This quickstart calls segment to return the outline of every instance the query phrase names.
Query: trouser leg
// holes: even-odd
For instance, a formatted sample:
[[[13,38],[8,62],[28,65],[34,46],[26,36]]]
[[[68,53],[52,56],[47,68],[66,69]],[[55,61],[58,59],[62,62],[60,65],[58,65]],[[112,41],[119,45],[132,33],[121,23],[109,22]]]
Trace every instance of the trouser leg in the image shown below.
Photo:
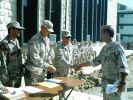
[[[119,92],[112,93],[110,94],[106,94],[105,90],[106,92],[106,88],[107,84],[113,84],[111,83],[106,82],[108,81],[104,81],[102,82],[103,96],[103,100],[122,100],[121,95],[121,93]]]
[[[25,85],[28,86],[32,84],[31,73],[29,70],[25,69],[24,80],[25,78]]]

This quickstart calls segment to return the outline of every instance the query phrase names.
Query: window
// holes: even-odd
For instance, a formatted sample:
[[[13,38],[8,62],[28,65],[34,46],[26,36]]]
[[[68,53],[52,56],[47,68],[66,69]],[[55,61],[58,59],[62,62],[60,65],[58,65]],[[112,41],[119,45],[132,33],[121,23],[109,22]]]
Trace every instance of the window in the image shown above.
[[[124,14],[120,14],[120,17],[123,18],[124,16]]]
[[[122,25],[120,25],[120,29],[123,29],[125,27]]]

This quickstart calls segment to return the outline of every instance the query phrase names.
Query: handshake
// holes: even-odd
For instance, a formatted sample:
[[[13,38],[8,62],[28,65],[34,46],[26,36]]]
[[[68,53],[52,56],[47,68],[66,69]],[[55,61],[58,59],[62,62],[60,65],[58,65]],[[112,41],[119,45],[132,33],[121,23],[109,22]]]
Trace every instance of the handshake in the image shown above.
[[[76,73],[74,72],[79,71],[82,67],[86,67],[91,65],[88,63],[83,63],[81,64],[76,65],[78,64],[76,64],[71,66],[71,73]],[[47,70],[48,71],[51,73],[52,73],[56,72],[56,68],[52,65],[50,65]]]
[[[75,71],[73,72],[79,71],[82,67],[86,67],[91,66],[90,63],[83,63],[78,65],[74,65],[70,68],[73,68],[71,70]]]

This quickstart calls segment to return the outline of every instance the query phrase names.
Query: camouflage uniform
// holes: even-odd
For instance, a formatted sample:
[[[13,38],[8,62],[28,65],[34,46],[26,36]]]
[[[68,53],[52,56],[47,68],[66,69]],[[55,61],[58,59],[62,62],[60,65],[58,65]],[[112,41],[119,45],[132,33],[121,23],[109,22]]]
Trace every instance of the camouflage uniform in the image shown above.
[[[57,42],[57,46],[56,44],[54,48],[55,56],[55,61],[54,59],[53,64],[56,68],[56,73],[55,71],[54,76],[67,76],[69,72],[69,68],[71,68],[73,61],[72,62],[73,58],[72,60],[74,46],[70,43],[66,46],[64,46],[62,42]]]
[[[50,65],[48,63],[48,56],[50,49],[50,41],[48,37],[44,38],[43,39],[43,35],[42,37],[40,32],[39,34],[35,34],[31,39],[29,42],[28,47],[28,52],[27,56],[26,65],[25,65],[27,70],[26,71],[25,77],[26,81],[26,85],[30,85],[37,82],[44,81],[45,75],[45,70],[47,70],[47,69]]]
[[[128,75],[129,71],[125,55],[123,47],[121,47],[121,45],[116,42],[111,41],[111,42],[104,46],[101,51],[99,55],[93,60],[91,61],[91,65],[96,66],[100,64],[102,65],[102,72],[103,76],[102,83],[103,95],[104,99],[102,100],[121,100],[121,93],[117,92],[116,93],[108,94],[105,93],[105,89],[107,85],[107,84],[111,84],[118,83],[118,86],[121,79],[120,78],[120,72],[127,73]]]
[[[4,86],[8,86],[19,87],[21,85],[21,81],[22,67],[22,56],[21,51],[18,40],[16,38],[15,41],[11,40],[8,35],[5,39],[0,42],[0,84],[1,82]]]

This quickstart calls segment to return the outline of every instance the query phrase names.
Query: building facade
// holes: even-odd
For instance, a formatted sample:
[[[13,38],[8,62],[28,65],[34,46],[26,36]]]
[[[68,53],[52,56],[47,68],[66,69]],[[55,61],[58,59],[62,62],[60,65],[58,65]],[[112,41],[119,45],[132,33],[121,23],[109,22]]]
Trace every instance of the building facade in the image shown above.
[[[90,40],[96,42],[96,41],[100,41],[100,31],[99,29],[101,25],[103,25],[107,24],[111,25],[116,29],[116,22],[117,11],[116,13],[117,7],[117,1],[115,0],[0,0],[0,40],[2,40],[7,34],[6,24],[11,21],[16,20],[23,26],[26,28],[22,33],[19,40],[20,40],[21,45],[23,45],[23,43],[27,43],[30,38],[40,30],[40,27],[42,20],[47,19],[52,21],[54,25],[54,31],[56,31],[52,34],[56,34],[57,38],[56,40],[58,41],[61,39],[60,34],[61,30],[66,29],[70,30],[72,35],[72,39],[77,39],[77,41],[86,41],[88,35],[90,36]]]
[[[132,42],[133,44],[133,19],[132,21],[133,15],[133,9],[130,9],[126,6],[119,4],[118,5],[118,14],[117,18],[118,16],[117,21],[118,24],[117,25],[118,30],[117,28],[117,34],[118,32],[121,38],[121,42],[125,43],[129,43]]]

